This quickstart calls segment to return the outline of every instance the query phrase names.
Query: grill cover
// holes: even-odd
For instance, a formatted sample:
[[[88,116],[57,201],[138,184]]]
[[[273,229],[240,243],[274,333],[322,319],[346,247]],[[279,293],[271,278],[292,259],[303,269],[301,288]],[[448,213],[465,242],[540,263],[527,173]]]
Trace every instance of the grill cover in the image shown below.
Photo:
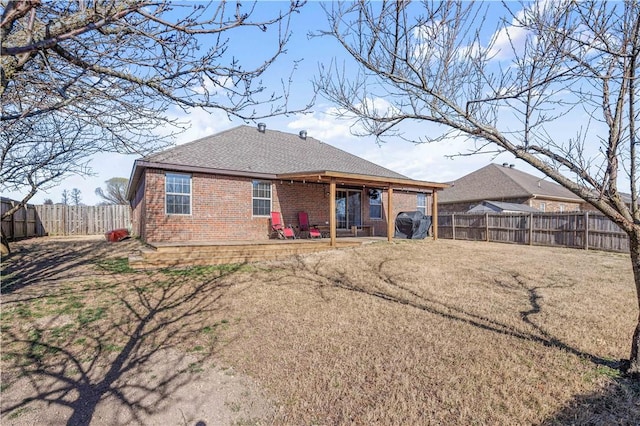
[[[431,216],[425,216],[421,211],[413,211],[409,212],[402,212],[397,215],[395,222],[395,231],[394,238],[413,239],[423,239],[428,235],[432,220]]]

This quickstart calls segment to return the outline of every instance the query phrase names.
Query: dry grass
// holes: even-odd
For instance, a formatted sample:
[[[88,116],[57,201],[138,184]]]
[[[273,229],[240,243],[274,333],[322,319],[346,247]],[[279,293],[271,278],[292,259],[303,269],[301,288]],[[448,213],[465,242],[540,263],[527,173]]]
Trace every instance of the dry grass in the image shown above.
[[[214,356],[257,379],[276,401],[275,424],[640,424],[640,388],[617,374],[618,359],[627,357],[637,312],[628,256],[598,252],[443,240],[373,244],[354,249],[318,253],[281,262],[223,268],[202,268],[183,271],[128,272],[118,258],[100,266],[87,261],[61,275],[51,274],[43,281],[36,270],[22,278],[17,274],[3,298],[3,337],[4,343],[3,370],[23,374],[31,372],[34,348],[45,347],[37,360],[40,369],[56,369],[70,357],[88,356],[92,359],[110,359],[104,348],[107,342],[119,356],[132,341],[138,358],[157,347],[202,354],[201,363]],[[70,294],[83,294],[78,310],[65,312],[60,306]],[[68,353],[47,353],[46,347],[65,347]],[[67,325],[67,335],[61,338],[58,329]],[[36,324],[39,336],[28,334]],[[32,252],[46,248],[33,245]]]

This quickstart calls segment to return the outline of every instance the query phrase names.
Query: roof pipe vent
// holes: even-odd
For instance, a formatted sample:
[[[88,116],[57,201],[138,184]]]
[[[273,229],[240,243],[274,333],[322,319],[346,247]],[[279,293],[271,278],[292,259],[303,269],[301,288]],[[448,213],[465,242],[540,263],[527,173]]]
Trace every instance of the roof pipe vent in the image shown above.
[[[258,123],[258,131],[262,133],[265,133],[266,128],[266,124],[261,122],[262,123]]]
[[[306,140],[307,136],[307,131],[305,130],[301,130],[299,133],[299,137],[304,140]]]

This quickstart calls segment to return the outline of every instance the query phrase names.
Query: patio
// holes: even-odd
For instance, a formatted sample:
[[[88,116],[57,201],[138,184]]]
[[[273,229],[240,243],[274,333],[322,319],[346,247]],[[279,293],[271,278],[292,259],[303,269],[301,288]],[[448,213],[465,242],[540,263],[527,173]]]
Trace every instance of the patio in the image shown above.
[[[154,269],[172,267],[180,267],[246,263],[267,260],[278,260],[297,255],[379,242],[387,241],[387,237],[341,237],[333,240],[330,238],[312,239],[278,240],[280,239],[247,241],[167,242],[149,243],[140,252],[129,256],[129,267],[136,269]]]

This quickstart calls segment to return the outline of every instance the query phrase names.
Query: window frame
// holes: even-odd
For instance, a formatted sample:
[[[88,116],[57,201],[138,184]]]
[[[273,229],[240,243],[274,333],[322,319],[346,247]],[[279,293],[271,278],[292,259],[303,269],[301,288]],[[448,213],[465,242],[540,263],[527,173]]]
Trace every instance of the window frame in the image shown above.
[[[270,217],[272,209],[273,203],[273,184],[271,181],[253,180],[251,188],[251,198],[252,202],[251,203],[252,217]],[[264,214],[256,214],[255,200],[268,200],[269,204],[268,207],[268,211]],[[259,184],[265,185],[268,187],[269,193],[269,197],[258,197],[255,195],[256,185]]]
[[[165,198],[164,202],[165,206],[165,215],[186,216],[191,216],[193,209],[192,203],[193,185],[193,179],[192,175],[187,173],[169,172],[165,172]],[[169,212],[169,202],[168,204],[169,195],[187,196],[189,199],[189,212],[185,213]],[[189,193],[179,192],[168,192],[168,180],[169,176],[174,176],[187,177],[189,182]]]
[[[425,193],[418,193],[416,199],[416,210],[421,212],[425,215],[426,215],[427,209],[427,194]],[[421,198],[423,199],[424,203],[420,205]]]
[[[369,191],[376,191],[378,194],[378,198],[374,199],[369,196],[369,220],[383,220],[382,194],[382,190],[378,189],[372,189]],[[372,207],[375,207],[379,208],[379,216],[372,216]]]

